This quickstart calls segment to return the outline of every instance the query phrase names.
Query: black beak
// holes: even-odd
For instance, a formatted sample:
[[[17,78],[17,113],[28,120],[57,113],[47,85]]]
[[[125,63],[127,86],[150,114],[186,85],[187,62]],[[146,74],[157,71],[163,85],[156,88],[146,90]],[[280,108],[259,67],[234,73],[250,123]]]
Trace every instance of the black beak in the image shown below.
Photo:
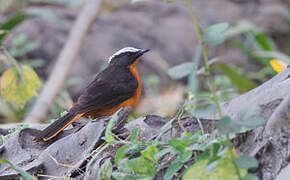
[[[136,56],[137,54],[137,58],[141,56],[145,53],[151,50],[147,48],[143,48],[145,49],[141,49],[137,52]]]

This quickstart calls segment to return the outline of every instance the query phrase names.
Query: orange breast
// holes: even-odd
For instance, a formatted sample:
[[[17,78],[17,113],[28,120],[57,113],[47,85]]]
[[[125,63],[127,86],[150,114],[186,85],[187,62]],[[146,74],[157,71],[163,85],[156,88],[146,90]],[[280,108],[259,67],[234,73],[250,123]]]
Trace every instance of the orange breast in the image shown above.
[[[132,110],[134,110],[140,98],[141,92],[141,82],[140,77],[138,72],[137,67],[139,60],[138,58],[133,64],[129,66],[129,69],[130,71],[137,80],[138,84],[138,86],[134,95],[134,96],[128,99],[122,103],[112,108],[108,108],[94,111],[89,111],[91,112],[86,113],[86,115],[89,115],[91,119],[94,119],[101,116],[110,116],[120,109],[120,108],[128,106],[132,108]]]

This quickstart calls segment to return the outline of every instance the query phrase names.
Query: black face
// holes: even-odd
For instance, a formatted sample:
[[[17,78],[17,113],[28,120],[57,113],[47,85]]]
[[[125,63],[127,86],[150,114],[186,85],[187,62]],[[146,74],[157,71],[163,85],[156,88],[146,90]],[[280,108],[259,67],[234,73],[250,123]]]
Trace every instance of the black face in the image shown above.
[[[140,49],[139,51],[135,51],[135,52],[130,51],[124,52],[120,54],[113,57],[110,62],[110,65],[127,66],[131,65],[132,64],[140,57],[145,53],[149,51],[151,49]]]

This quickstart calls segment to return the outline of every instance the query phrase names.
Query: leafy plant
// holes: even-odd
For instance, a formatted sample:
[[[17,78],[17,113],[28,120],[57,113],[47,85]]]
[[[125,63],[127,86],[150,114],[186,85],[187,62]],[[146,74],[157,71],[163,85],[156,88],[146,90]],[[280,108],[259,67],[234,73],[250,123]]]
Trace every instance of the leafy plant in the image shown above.
[[[18,172],[21,176],[25,178],[25,180],[35,180],[37,179],[22,169],[14,165],[9,161],[5,159],[0,159],[0,163],[7,164],[13,169]]]

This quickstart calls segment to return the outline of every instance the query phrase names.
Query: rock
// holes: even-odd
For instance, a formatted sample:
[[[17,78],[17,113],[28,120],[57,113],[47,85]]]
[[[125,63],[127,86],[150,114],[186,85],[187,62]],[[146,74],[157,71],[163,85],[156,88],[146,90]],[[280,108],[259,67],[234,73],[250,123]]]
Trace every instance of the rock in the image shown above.
[[[37,133],[38,129],[27,128],[14,133],[9,139],[5,140],[3,145],[0,148],[1,159],[6,159],[10,161],[15,165],[32,174],[42,177],[54,176],[63,177],[67,177],[79,175],[82,170],[83,166],[87,161],[87,159],[91,158],[90,153],[104,141],[100,138],[104,135],[105,127],[105,121],[108,121],[108,118],[99,118],[98,121],[93,121],[84,126],[80,131],[78,125],[70,129],[64,131],[54,138],[46,142],[37,143],[33,142],[34,136]],[[0,179],[18,178],[21,176],[6,164],[0,164]],[[131,108],[126,108],[119,112],[119,116],[116,127],[113,129],[117,132],[127,119]]]
[[[289,96],[290,80],[290,68],[289,67],[271,79],[260,86],[238,97],[223,105],[222,108],[224,115],[228,115],[232,117],[233,121],[241,121],[239,114],[245,109],[250,110],[258,106],[261,110],[259,114],[266,120],[266,126],[258,128],[247,134],[242,140],[238,140],[240,143],[234,147],[242,154],[247,154],[256,157],[259,162],[259,167],[252,172],[256,174],[263,180],[270,180],[275,178],[285,166],[289,165],[289,147],[290,127],[289,122],[290,118],[289,114],[290,100]]]

